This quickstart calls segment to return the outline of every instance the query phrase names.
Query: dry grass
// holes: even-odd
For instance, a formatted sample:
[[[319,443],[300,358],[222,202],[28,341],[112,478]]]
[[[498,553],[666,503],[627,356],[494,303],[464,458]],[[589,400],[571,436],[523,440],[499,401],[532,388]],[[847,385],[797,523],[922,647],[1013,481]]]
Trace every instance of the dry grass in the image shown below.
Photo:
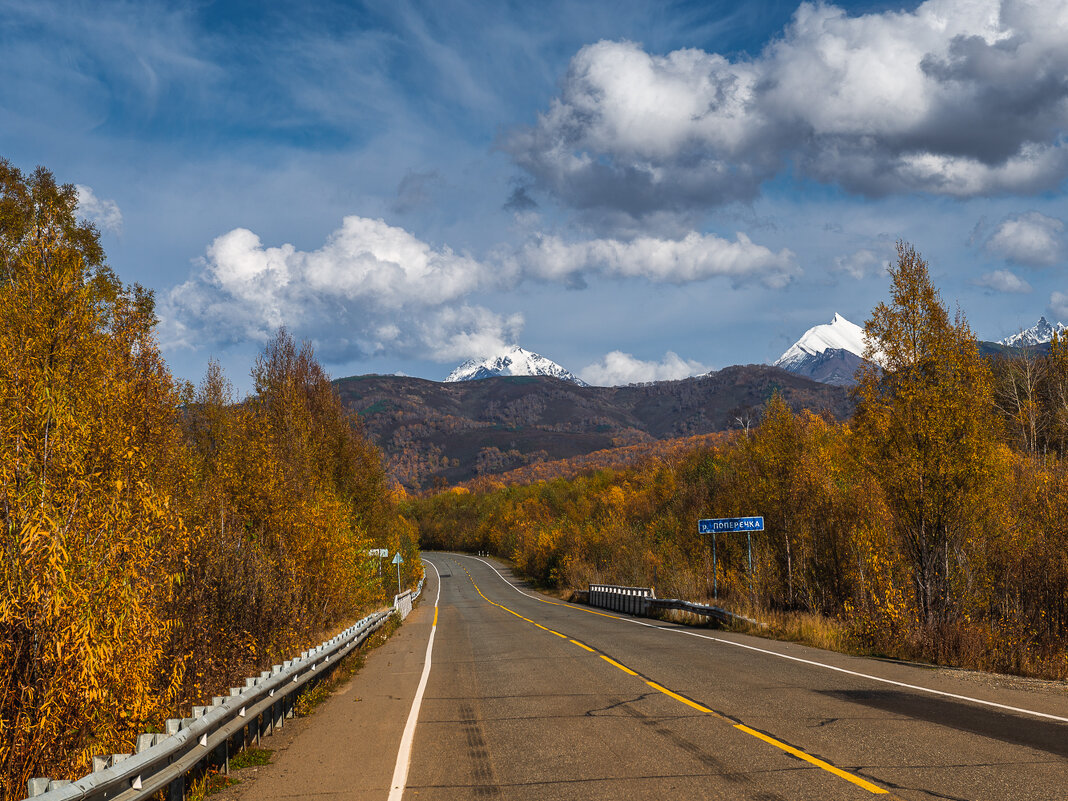
[[[661,619],[694,627],[726,629],[765,638],[798,643],[821,649],[857,655],[870,654],[853,634],[847,624],[839,620],[808,612],[752,609],[747,605],[734,604],[721,601],[712,601],[710,605],[715,605],[735,614],[750,618],[754,623],[740,621],[730,625],[725,625],[714,619],[688,612],[673,610],[664,611],[657,616]]]
[[[392,614],[382,626],[362,645],[343,659],[331,672],[327,677],[318,682],[315,686],[301,694],[294,705],[294,713],[299,717],[308,716],[341,686],[349,681],[364,666],[367,653],[385,643],[401,624],[399,614]]]

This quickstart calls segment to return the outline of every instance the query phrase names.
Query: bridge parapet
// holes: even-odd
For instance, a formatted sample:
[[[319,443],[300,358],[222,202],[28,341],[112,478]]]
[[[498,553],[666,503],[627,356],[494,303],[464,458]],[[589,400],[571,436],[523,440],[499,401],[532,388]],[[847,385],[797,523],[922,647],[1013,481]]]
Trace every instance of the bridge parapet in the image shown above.
[[[648,616],[651,600],[655,598],[654,588],[599,584],[590,584],[589,589],[589,605],[634,615]]]

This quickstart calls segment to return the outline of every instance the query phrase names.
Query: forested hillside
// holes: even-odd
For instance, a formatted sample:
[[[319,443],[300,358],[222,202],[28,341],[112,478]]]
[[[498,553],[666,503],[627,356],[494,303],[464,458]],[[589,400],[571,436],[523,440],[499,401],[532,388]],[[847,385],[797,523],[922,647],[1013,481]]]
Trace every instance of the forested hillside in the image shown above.
[[[76,191],[41,168],[27,177],[0,160],[0,642],[0,799],[22,799],[28,776],[76,777],[88,772],[93,754],[131,752],[135,734],[160,726],[166,717],[182,717],[241,678],[283,660],[382,603],[396,588],[382,584],[366,552],[372,545],[404,550],[408,565],[418,566],[414,528],[397,513],[376,450],[364,439],[356,418],[345,410],[311,350],[280,331],[252,367],[255,394],[240,402],[215,364],[196,389],[173,380],[153,338],[153,296],[141,287],[124,285],[107,265],[95,228],[75,218]]]
[[[681,380],[617,387],[586,387],[549,377],[500,377],[453,383],[442,383],[398,376],[363,376],[340,379],[335,382],[343,402],[360,416],[369,434],[385,452],[389,475],[409,489],[424,489],[603,450],[675,438],[702,435],[750,425],[773,394],[778,393],[793,409],[821,409],[840,419],[849,415],[853,408],[847,392],[767,365],[732,366],[708,375]]]
[[[842,632],[850,649],[1057,678],[1068,678],[1068,347],[1056,340],[1048,352],[984,360],[964,317],[950,317],[918,253],[901,244],[889,301],[874,310],[865,332],[881,353],[882,369],[870,365],[857,388],[857,412],[847,421],[792,408],[776,395],[755,427],[674,455],[657,454],[637,466],[604,469],[522,485],[458,487],[412,502],[425,548],[489,549],[541,584],[569,590],[597,582],[655,586],[660,596],[710,601],[713,593],[711,539],[696,532],[698,518],[762,514],[768,530],[754,537],[754,571],[749,574],[744,537],[718,537],[720,601],[743,611],[818,615]]]

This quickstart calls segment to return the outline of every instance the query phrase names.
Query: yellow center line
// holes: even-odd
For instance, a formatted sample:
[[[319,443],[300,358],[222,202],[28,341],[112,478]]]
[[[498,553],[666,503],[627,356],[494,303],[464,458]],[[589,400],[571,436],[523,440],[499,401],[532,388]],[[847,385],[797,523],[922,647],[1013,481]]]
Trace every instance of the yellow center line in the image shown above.
[[[728,718],[649,679],[644,682],[653,689],[695,710],[732,724],[735,729],[761,740],[812,765],[839,777],[874,794],[888,794],[888,791],[858,776],[848,772],[777,739],[740,723],[735,724]],[[531,623],[538,627],[563,638],[596,655],[629,675],[644,678],[637,672],[591,647],[544,626],[506,607],[487,598],[482,592],[466,568],[461,566],[479,595],[488,603]],[[539,599],[542,603],[577,608],[570,605]],[[590,613],[617,619],[614,615],[607,615],[589,610],[579,609]]]
[[[604,654],[598,652],[598,656],[627,674],[634,676],[640,675],[636,672]]]
[[[696,710],[713,716],[721,720],[733,722],[724,716],[696,702],[670,690],[655,682],[646,680],[646,684],[660,692]]]
[[[875,794],[887,794],[888,791],[857,776],[842,770],[827,762],[812,756],[800,750],[743,724],[735,724],[734,728],[764,741],[796,757],[842,778]]]

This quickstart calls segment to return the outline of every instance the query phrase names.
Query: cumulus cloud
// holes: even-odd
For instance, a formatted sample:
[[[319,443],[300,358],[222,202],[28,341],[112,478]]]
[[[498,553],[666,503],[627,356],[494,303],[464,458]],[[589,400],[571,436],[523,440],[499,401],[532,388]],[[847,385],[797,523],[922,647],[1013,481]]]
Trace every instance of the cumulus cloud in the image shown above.
[[[684,360],[674,352],[668,351],[661,362],[640,360],[632,355],[617,350],[607,354],[599,361],[587,366],[579,371],[579,376],[588,383],[598,386],[611,386],[656,381],[680,379],[709,372],[711,368],[694,360]]]
[[[583,48],[572,60],[561,94],[533,127],[513,131],[505,141],[505,149],[546,188],[579,208],[616,207],[638,215],[657,209],[752,199],[760,183],[779,167],[777,148],[760,148],[750,137],[766,138],[774,129],[765,123],[751,101],[759,76],[748,63],[732,64],[721,56],[691,49],[676,51],[664,57],[648,55],[635,43],[603,41]]]
[[[433,248],[406,231],[381,221],[350,215],[318,251],[301,252],[289,244],[266,248],[256,234],[240,227],[213,240],[192,279],[168,292],[160,309],[163,342],[170,345],[198,346],[205,338],[224,345],[247,340],[264,340],[281,324],[315,340],[326,359],[336,361],[381,353],[429,355],[441,359],[464,357],[515,341],[522,326],[521,316],[505,317],[465,301],[475,289],[498,286],[504,273],[447,247]]]
[[[803,175],[867,195],[920,192],[961,197],[1041,191],[1059,185],[1068,172],[1068,9],[1057,3],[1036,4],[1017,0],[930,0],[912,11],[851,16],[835,5],[802,3],[784,32],[756,58],[732,60],[693,48],[656,56],[634,43],[603,41],[582,48],[573,58],[559,94],[533,125],[510,132],[502,145],[540,186],[576,208],[615,208],[640,216],[656,209],[685,209],[753,198],[764,181],[790,166]]]
[[[300,337],[312,339],[327,362],[339,362],[381,354],[417,357],[445,361],[486,355],[518,341],[524,323],[521,315],[496,313],[471,301],[478,293],[512,289],[525,280],[554,281],[582,287],[586,275],[596,273],[622,279],[637,278],[678,284],[722,277],[739,284],[756,280],[770,287],[783,287],[798,270],[793,252],[786,249],[774,252],[738,232],[733,240],[693,233],[679,240],[644,237],[626,241],[610,239],[566,241],[554,236],[534,237],[518,250],[502,250],[484,259],[425,243],[406,230],[375,219],[349,215],[318,250],[302,251],[289,244],[266,246],[255,232],[240,227],[216,238],[195,265],[194,275],[160,299],[161,341],[169,347],[197,347],[210,343],[224,347],[246,341],[263,341],[283,324]]]
[[[584,275],[594,272],[620,278],[642,277],[653,281],[679,284],[719,277],[729,278],[735,285],[756,281],[772,288],[782,288],[799,272],[794,252],[785,248],[777,252],[753,242],[743,233],[737,232],[733,241],[715,235],[692,232],[680,239],[637,237],[628,241],[606,238],[571,242],[552,236],[537,236],[521,248],[516,258],[522,274],[549,280],[558,280],[581,285]]]
[[[1065,251],[1065,222],[1059,219],[1047,216],[1036,211],[1032,211],[1022,214],[1009,216],[1002,220],[984,244],[984,251],[1018,264],[1036,267],[1050,266],[1063,260]]]
[[[100,229],[114,233],[121,232],[123,221],[121,210],[115,201],[98,199],[90,187],[80,184],[75,186],[77,194],[78,212],[82,217],[96,224]]]
[[[1020,294],[1029,293],[1033,290],[1030,284],[1010,271],[1001,269],[986,273],[972,283],[978,286],[984,287],[998,292]]]

